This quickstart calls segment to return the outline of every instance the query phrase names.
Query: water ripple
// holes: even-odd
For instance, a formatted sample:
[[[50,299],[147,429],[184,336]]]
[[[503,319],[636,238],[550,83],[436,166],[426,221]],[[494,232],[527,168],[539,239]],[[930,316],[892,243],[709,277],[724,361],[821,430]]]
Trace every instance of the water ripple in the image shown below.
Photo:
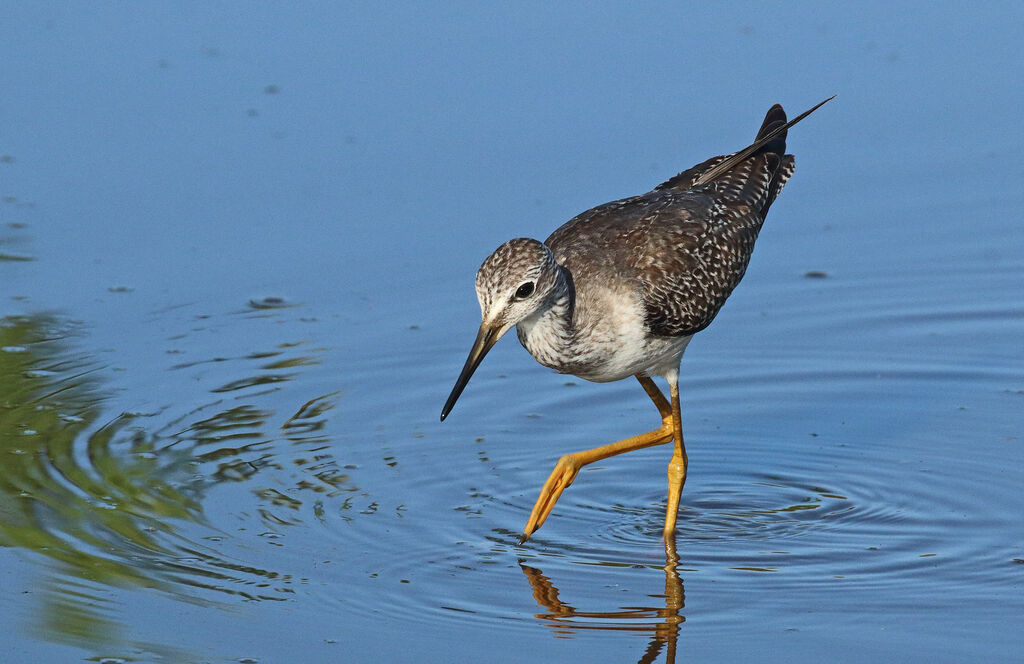
[[[906,607],[947,601],[952,586],[961,600],[1020,584],[1020,523],[1005,499],[1023,458],[1016,440],[985,424],[959,445],[949,439],[963,433],[964,410],[953,405],[972,391],[1000,394],[1019,376],[1006,366],[908,361],[833,363],[827,378],[804,368],[818,361],[808,357],[805,362],[769,363],[760,371],[727,363],[712,377],[690,377],[702,385],[695,399],[704,418],[689,424],[690,474],[677,524],[678,564],[671,568],[690,585],[716,594],[716,609],[701,609],[705,620],[731,611],[749,595],[751,574],[788,606],[818,602],[822,593],[842,591],[866,606],[892,606],[897,594]],[[533,615],[565,636],[579,629],[627,629],[659,633],[667,623],[657,617],[674,616],[649,588],[671,582],[661,541],[668,448],[656,448],[611,459],[584,470],[563,496],[546,525],[521,547],[518,532],[553,461],[552,447],[567,453],[601,441],[608,424],[623,426],[607,413],[616,396],[593,399],[576,388],[559,392],[535,415],[470,443],[481,463],[477,473],[461,478],[435,461],[427,472],[404,478],[413,493],[461,485],[461,495],[450,498],[443,537],[420,530],[439,519],[414,512],[402,528],[403,555],[379,562],[374,579],[405,579],[409,584],[377,588],[403,618],[420,622],[476,620],[509,627],[511,618],[531,609],[508,583],[534,595],[543,610]],[[936,419],[934,401],[901,396],[901,410],[877,411],[879,384],[896,393],[934,393],[939,385],[955,385],[947,412]],[[734,416],[746,401],[757,405],[764,430],[752,431]],[[789,411],[770,412],[776,402],[816,414],[804,424]],[[834,391],[848,395],[851,416],[834,413]],[[559,585],[563,596],[582,593],[587,602],[558,603]],[[572,413],[573,429],[564,429],[562,413]],[[360,538],[373,539],[375,528],[368,523]],[[340,602],[352,611],[358,596]],[[645,418],[621,407],[631,421]],[[770,388],[769,403],[760,398]]]

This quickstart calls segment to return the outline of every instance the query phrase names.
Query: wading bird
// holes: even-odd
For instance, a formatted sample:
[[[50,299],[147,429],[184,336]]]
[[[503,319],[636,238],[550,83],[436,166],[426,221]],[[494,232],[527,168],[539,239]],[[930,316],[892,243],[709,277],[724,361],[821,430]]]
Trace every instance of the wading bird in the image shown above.
[[[713,157],[673,177],[647,193],[607,203],[581,213],[556,230],[543,242],[522,237],[502,244],[483,263],[476,275],[476,291],[483,319],[468,358],[442,410],[441,421],[445,419],[488,350],[514,325],[521,343],[541,365],[594,382],[611,382],[634,375],[661,414],[661,427],[627,439],[561,457],[541,491],[522,534],[523,541],[542,526],[564,489],[570,485],[582,466],[617,454],[675,441],[668,472],[668,494],[664,536],[674,533],[681,492],[686,478],[687,460],[682,434],[678,385],[680,362],[690,338],[710,324],[744,274],[766,214],[794,170],[794,156],[785,154],[787,130],[832,98],[826,99],[789,122],[781,105],[771,106],[753,143],[737,153]],[[667,400],[650,376],[662,376],[668,383],[671,397]]]

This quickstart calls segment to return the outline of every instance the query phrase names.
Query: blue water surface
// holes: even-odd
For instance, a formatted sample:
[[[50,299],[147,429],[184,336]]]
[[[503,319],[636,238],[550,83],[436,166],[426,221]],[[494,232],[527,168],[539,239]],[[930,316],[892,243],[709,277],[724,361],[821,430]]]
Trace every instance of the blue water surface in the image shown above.
[[[0,610],[7,625],[3,661],[218,662],[453,661],[1010,661],[1019,658],[1024,622],[1024,446],[1024,170],[1021,166],[1024,63],[1017,53],[1024,9],[1012,4],[951,8],[922,3],[688,5],[684,3],[353,4],[32,2],[0,7]],[[669,450],[653,447],[584,469],[533,540],[516,542],[538,492],[557,457],[654,428],[658,416],[634,381],[597,385],[540,368],[510,337],[492,350],[445,424],[437,420],[479,323],[472,278],[483,257],[511,236],[539,237],[592,205],[648,190],[687,166],[748,144],[770,104],[781,102],[792,115],[835,93],[835,99],[789,133],[798,168],[768,218],[746,277],[713,325],[690,343],[680,379],[690,466],[675,545],[661,540]]]

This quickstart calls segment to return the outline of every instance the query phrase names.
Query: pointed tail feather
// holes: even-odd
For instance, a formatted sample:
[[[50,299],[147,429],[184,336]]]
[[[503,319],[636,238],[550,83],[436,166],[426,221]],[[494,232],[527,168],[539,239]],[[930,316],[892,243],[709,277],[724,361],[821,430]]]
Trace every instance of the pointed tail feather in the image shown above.
[[[780,155],[784,155],[786,131],[836,96],[834,94],[786,123],[785,114],[780,105],[773,106],[769,111],[754,143],[717,164],[703,173],[694,181],[692,186],[698,186],[709,183],[724,174],[749,157],[759,152],[772,152]],[[780,141],[781,151],[773,149],[778,145],[772,141]]]

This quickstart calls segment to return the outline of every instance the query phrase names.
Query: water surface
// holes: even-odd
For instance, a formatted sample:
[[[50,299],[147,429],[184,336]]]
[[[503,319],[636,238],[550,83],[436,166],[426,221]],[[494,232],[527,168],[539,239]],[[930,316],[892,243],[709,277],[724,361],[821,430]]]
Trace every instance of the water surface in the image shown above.
[[[913,661],[1012,660],[1022,644],[1024,539],[1019,488],[1024,480],[1024,273],[1019,108],[1024,73],[1011,41],[1023,24],[1020,10],[973,8],[970,14],[865,6],[847,10],[710,9],[532,8],[528,10],[392,8],[294,10],[259,4],[197,9],[130,4],[101,8],[35,4],[5,11],[0,132],[0,577],[10,656],[22,661],[278,662],[388,661]],[[839,97],[791,132],[798,170],[769,217],[746,277],[719,317],[688,349],[680,382],[690,467],[675,543],[661,541],[668,447],[633,453],[585,468],[534,539],[516,539],[556,458],[654,427],[658,416],[634,381],[597,385],[540,368],[510,337],[491,352],[444,425],[436,420],[478,325],[472,273],[489,251],[510,236],[541,236],[593,204],[643,191],[699,160],[746,144],[771,102],[796,112],[836,92]]]

